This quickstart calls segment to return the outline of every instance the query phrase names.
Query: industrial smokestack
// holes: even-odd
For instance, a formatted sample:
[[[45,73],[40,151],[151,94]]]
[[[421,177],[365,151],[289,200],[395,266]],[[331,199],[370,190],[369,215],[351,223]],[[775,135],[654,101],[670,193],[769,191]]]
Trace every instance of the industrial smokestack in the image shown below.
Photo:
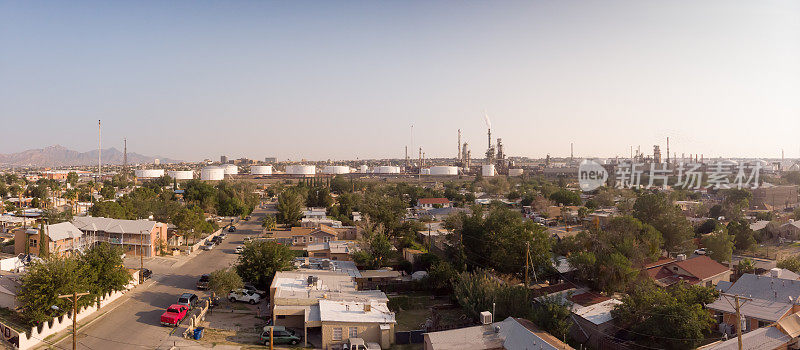
[[[99,183],[101,180],[102,168],[101,163],[102,165],[101,158],[101,122],[102,121],[98,120],[98,177],[97,182]]]
[[[570,145],[570,160],[574,160],[574,143],[571,142]]]
[[[667,157],[666,162],[668,164],[670,163],[670,159],[669,142],[669,137],[667,137],[666,142],[666,153]]]
[[[461,162],[460,161],[462,157],[461,144],[461,131],[462,130],[458,129],[458,150],[456,160],[457,158],[457,162]]]

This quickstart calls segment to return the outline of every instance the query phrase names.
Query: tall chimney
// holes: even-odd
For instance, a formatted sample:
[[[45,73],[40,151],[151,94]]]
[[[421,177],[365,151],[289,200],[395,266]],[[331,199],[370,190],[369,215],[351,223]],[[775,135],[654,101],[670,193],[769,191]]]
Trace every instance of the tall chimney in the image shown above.
[[[98,120],[98,177],[97,181],[98,183],[102,180],[101,178],[102,174],[101,157],[101,122],[102,121]]]
[[[457,158],[457,163],[461,161],[462,156],[461,145],[461,131],[462,130],[458,129],[458,150],[456,160]]]
[[[670,163],[670,159],[669,142],[669,137],[667,137],[666,140],[666,156],[667,154],[666,163],[668,164]]]
[[[127,140],[128,139],[124,138],[124,146],[123,165],[123,179],[127,180],[128,165],[127,156]]]
[[[573,160],[574,158],[574,143],[571,142],[570,145],[571,150],[570,151],[570,160]]]

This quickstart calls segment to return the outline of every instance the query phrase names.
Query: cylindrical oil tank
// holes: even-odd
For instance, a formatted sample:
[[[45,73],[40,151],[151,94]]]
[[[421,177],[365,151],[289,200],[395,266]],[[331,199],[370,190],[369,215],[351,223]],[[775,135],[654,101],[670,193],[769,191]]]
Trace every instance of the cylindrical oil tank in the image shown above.
[[[495,176],[495,165],[493,164],[489,164],[487,165],[483,165],[482,168],[482,175],[485,176]]]
[[[237,175],[238,173],[238,168],[236,165],[232,164],[226,164],[223,166],[224,174],[227,175]]]
[[[316,171],[316,167],[313,165],[287,165],[285,173],[289,175],[315,175]]]
[[[423,175],[430,175],[431,173],[431,172],[430,168],[422,168],[424,169],[420,169],[420,174]]]
[[[260,165],[256,166],[252,166],[250,167],[250,171],[251,175],[271,175],[273,170],[271,165]]]
[[[139,169],[135,170],[135,176],[138,178],[157,178],[163,176],[166,172],[162,169]]]
[[[321,171],[325,174],[345,174],[350,173],[350,169],[349,166],[327,166]]]
[[[520,176],[524,174],[524,170],[520,168],[511,168],[513,169],[509,169],[509,176]]]
[[[368,173],[369,171],[369,167],[366,165],[361,165],[359,169],[359,172],[362,173]]]
[[[170,177],[176,180],[189,180],[194,178],[194,172],[189,170],[187,171],[169,171],[168,174]]]
[[[400,172],[400,168],[396,166],[379,166],[375,167],[373,172],[379,174],[399,174]]]
[[[434,166],[430,168],[430,175],[458,175],[458,168],[454,166]]]
[[[215,181],[224,180],[225,170],[222,168],[214,166],[209,166],[201,169],[201,180]]]

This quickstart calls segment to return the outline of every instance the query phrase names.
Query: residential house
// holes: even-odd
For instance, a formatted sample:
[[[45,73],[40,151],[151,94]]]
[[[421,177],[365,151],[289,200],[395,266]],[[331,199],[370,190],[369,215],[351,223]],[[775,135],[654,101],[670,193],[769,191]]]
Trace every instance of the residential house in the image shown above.
[[[750,299],[739,308],[744,321],[743,331],[747,332],[764,327],[800,310],[798,303],[800,296],[800,280],[792,280],[771,276],[760,276],[752,274],[745,274],[726,290],[726,294],[745,296]],[[723,294],[715,301],[706,307],[718,315],[722,315],[722,330],[731,335],[735,332],[736,314],[733,306],[734,298]]]
[[[360,271],[362,277],[356,278],[356,281],[360,290],[378,289],[379,286],[383,286],[391,284],[403,282],[403,272],[384,269],[379,269],[377,270],[364,270]]]
[[[503,321],[494,323],[490,320],[478,326],[435,332],[431,332],[423,334],[425,350],[493,350],[497,349],[516,350],[564,350],[573,348],[548,333],[541,330],[534,324],[526,319],[509,317]],[[492,314],[487,312],[489,320]]]
[[[708,287],[715,286],[720,281],[729,281],[732,271],[725,266],[704,255],[698,256],[688,259],[683,254],[679,254],[677,260],[671,260],[662,259],[660,264],[655,265],[651,264],[646,269],[646,273],[655,280],[656,284],[663,287],[667,287],[682,281],[694,285],[700,285]]]
[[[59,224],[47,225],[44,226],[44,231],[47,236],[47,252],[54,255],[61,256],[83,251],[92,245],[84,236],[82,231],[70,222],[64,222]],[[25,230],[17,230],[15,237],[15,254],[32,254],[37,256],[41,255],[44,242],[41,242],[42,238],[38,229],[27,229]]]
[[[604,349],[612,349],[617,348],[618,340],[612,336],[618,329],[614,322],[611,312],[616,306],[622,303],[620,300],[601,295],[586,288],[580,288],[570,283],[562,283],[543,288],[538,291],[545,295],[534,299],[538,302],[554,298],[563,302],[569,306],[571,313],[570,317],[573,322],[569,330],[570,337],[580,343],[587,345],[591,348]]]
[[[274,240],[279,243],[291,246],[295,249],[305,249],[309,244],[320,243],[342,240],[354,240],[358,239],[357,229],[348,227],[340,228],[336,228],[325,225],[319,225],[319,227],[293,227],[289,230],[284,230],[270,231],[270,240]]]
[[[308,244],[305,249],[308,253],[308,257],[322,258],[334,260],[352,260],[351,253],[353,250],[354,242],[342,241],[329,241],[327,242],[320,242]]]
[[[424,209],[442,208],[446,208],[451,206],[450,200],[446,198],[421,198],[417,200],[417,207]]]
[[[319,301],[322,342],[324,349],[335,349],[350,338],[361,338],[368,342],[376,342],[383,348],[387,349],[394,343],[395,329],[395,314],[388,309],[387,303],[369,300],[360,302],[356,301],[337,301],[324,299]]]
[[[1,307],[13,310],[20,306],[17,300],[17,289],[21,286],[20,273],[4,271],[0,271],[0,307]]]
[[[753,189],[752,192],[753,196],[750,202],[752,208],[766,210],[777,210],[789,207],[795,207],[798,203],[798,186],[794,185],[780,185],[776,186],[772,185],[766,185]]]
[[[784,237],[795,238],[800,238],[800,221],[789,220],[791,221],[780,226],[780,231]]]
[[[425,253],[421,250],[408,248],[404,248],[402,252],[403,256],[404,259],[408,261],[413,265],[419,255],[423,254]]]
[[[328,350],[337,348],[353,334],[369,342],[376,342],[388,346],[394,342],[394,314],[389,311],[387,305],[388,299],[384,293],[378,290],[359,291],[353,276],[342,271],[301,269],[293,271],[277,272],[270,286],[270,303],[274,324],[282,326],[304,329],[304,340],[309,339],[309,333],[319,334],[322,340],[322,344],[314,344],[314,347]],[[352,334],[351,326],[357,328]]]
[[[134,255],[138,255],[142,254],[147,257],[155,256],[159,250],[159,245],[167,243],[167,232],[168,228],[167,224],[148,220],[125,220],[100,217],[75,217],[72,222],[76,227],[82,231],[87,240],[92,243],[97,242],[106,242],[112,245],[121,247],[125,254]]]
[[[800,336],[800,316],[797,312],[780,320],[776,323],[744,334],[741,338],[741,348],[737,336],[727,340],[715,342],[698,348],[704,350],[760,350],[765,349],[769,350],[797,348],[798,342],[798,336]]]
[[[318,219],[323,219],[327,218],[326,212],[326,208],[316,207],[308,207],[310,208],[306,208],[303,212],[303,218]]]

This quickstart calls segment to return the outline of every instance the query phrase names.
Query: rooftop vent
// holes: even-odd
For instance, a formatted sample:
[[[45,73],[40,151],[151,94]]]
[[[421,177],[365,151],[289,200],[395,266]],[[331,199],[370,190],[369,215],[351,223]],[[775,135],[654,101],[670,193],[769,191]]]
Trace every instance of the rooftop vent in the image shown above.
[[[493,321],[493,316],[491,312],[487,311],[484,311],[480,313],[480,319],[482,324],[485,325],[491,324]]]
[[[781,269],[776,267],[777,268],[774,268],[770,269],[770,276],[774,278],[775,278],[779,277]]]
[[[370,312],[371,310],[371,304],[369,303],[365,303],[364,306],[364,310],[365,314],[366,312]]]
[[[685,254],[678,254],[677,257],[677,261],[685,261],[687,258]]]

